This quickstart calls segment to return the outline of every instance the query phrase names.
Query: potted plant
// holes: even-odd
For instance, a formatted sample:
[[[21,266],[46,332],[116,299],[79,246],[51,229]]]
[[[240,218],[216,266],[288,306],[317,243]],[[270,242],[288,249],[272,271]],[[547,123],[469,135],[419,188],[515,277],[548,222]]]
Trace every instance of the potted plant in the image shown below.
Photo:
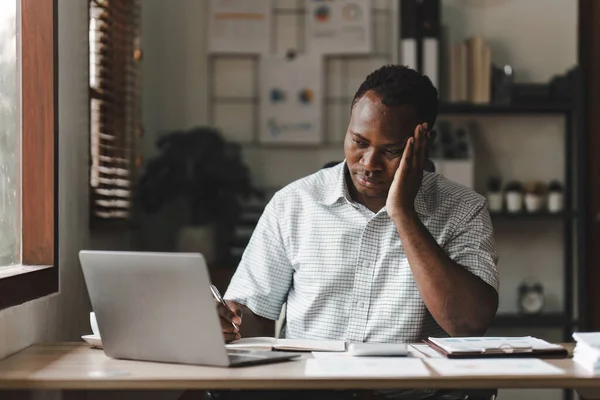
[[[523,188],[522,184],[518,181],[511,181],[506,185],[505,189],[506,203],[507,211],[512,213],[516,213],[522,211],[523,201]]]
[[[546,185],[542,182],[533,182],[528,184],[525,191],[525,206],[528,212],[539,212],[544,205],[547,190]]]
[[[548,210],[552,213],[556,213],[562,211],[564,206],[564,201],[563,186],[558,180],[554,180],[550,182],[548,189]]]
[[[180,229],[177,241],[177,251],[201,252],[209,263],[227,258],[228,242],[241,213],[241,201],[256,192],[252,185],[249,170],[242,160],[240,145],[225,141],[216,129],[204,127],[183,131],[175,131],[159,138],[156,145],[160,153],[148,162],[141,176],[139,192],[141,208],[148,213],[154,213],[167,203],[180,197],[184,198],[188,206],[188,223]]]
[[[503,207],[503,197],[501,187],[501,179],[498,177],[490,177],[488,180],[488,188],[487,195],[488,207],[491,212],[498,212],[502,211]]]

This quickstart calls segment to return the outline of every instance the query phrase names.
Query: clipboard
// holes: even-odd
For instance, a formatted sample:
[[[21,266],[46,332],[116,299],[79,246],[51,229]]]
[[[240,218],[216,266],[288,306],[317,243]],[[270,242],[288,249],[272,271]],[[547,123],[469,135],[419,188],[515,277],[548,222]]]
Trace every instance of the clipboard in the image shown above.
[[[455,351],[450,352],[428,339],[423,341],[431,348],[447,358],[454,359],[483,358],[534,358],[557,359],[568,357],[568,350],[561,346],[553,348],[543,349],[536,349],[531,346],[516,346],[509,343],[502,343],[502,345],[496,347]]]

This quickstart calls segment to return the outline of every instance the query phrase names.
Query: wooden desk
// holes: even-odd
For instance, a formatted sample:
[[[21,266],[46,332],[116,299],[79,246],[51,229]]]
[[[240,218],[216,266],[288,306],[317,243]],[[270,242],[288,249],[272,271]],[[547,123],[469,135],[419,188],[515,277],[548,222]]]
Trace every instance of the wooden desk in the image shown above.
[[[431,370],[431,376],[426,378],[320,378],[306,377],[304,371],[305,359],[312,356],[308,354],[301,360],[240,368],[220,368],[119,360],[106,357],[102,350],[94,349],[83,343],[59,343],[35,345],[0,361],[0,389],[55,389],[72,390],[109,389],[168,390],[191,389],[372,389],[443,388],[562,388],[584,390],[586,398],[600,398],[600,376],[592,377],[569,359],[547,361],[566,371],[564,375],[543,377],[517,376],[475,377],[444,377]]]

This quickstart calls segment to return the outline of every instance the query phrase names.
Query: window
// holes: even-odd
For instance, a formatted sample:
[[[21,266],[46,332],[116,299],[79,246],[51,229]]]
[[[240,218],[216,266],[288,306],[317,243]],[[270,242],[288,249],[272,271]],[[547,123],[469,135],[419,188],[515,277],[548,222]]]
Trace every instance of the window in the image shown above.
[[[0,3],[0,267],[14,265],[20,262],[21,251],[20,206],[20,174],[19,170],[20,160],[20,130],[19,126],[20,106],[20,87],[17,83],[18,74],[17,41],[17,0],[5,0]]]
[[[140,17],[138,0],[90,0],[90,17],[89,30],[90,52],[90,145],[91,165],[90,169],[91,205],[90,209],[92,222],[105,221],[127,221],[131,218],[133,183],[136,178],[135,173],[141,163],[141,158],[136,155],[136,144],[141,136],[140,94],[141,90],[140,69],[141,52],[139,44],[139,21]]]
[[[0,309],[22,303],[58,291],[56,202],[56,150],[57,146],[56,103],[56,11],[55,0],[2,0],[0,8],[2,15],[0,24],[0,191],[0,266]]]

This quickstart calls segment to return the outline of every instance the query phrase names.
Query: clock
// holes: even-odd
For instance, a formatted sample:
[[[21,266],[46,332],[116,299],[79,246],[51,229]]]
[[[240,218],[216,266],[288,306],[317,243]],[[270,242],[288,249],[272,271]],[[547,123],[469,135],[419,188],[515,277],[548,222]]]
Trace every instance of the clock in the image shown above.
[[[528,281],[520,283],[518,290],[518,300],[521,313],[531,315],[539,314],[542,310],[544,306],[544,298],[543,287],[541,283],[536,281]]]

